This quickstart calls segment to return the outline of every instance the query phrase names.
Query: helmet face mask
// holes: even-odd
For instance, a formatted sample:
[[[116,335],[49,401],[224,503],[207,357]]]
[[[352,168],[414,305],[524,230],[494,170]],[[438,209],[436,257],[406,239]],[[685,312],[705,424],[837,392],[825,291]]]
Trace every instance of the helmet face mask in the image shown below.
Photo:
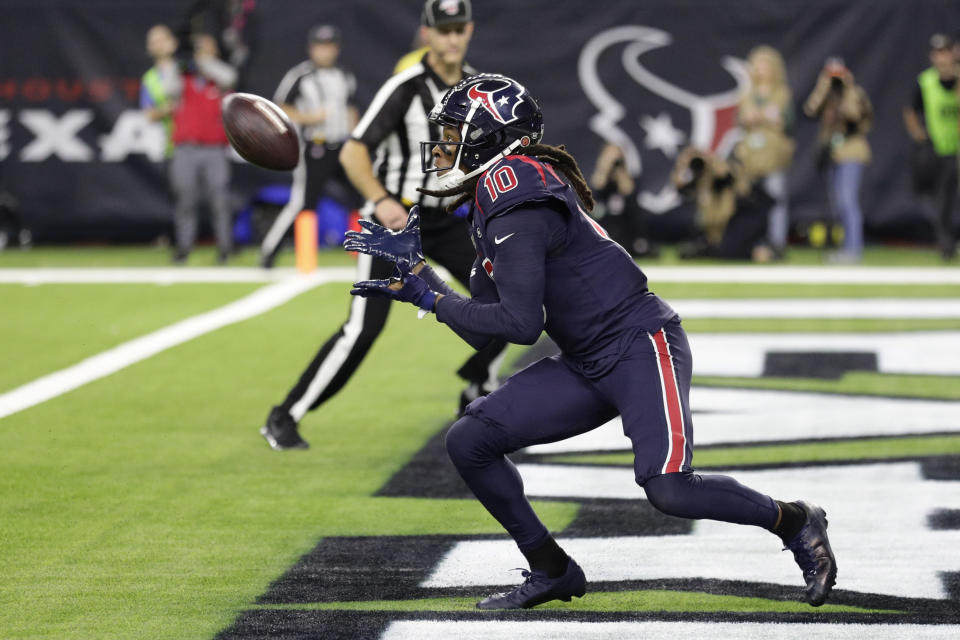
[[[456,187],[467,179],[478,174],[519,147],[538,143],[542,139],[543,131],[542,114],[536,102],[519,83],[507,77],[496,74],[480,74],[465,79],[449,90],[427,117],[430,122],[441,127],[452,127],[459,131],[461,140],[457,142],[438,140],[420,142],[422,170],[426,173],[446,172],[438,178],[440,189]],[[454,160],[452,168],[440,168],[433,166],[432,148],[437,145],[453,148]]]

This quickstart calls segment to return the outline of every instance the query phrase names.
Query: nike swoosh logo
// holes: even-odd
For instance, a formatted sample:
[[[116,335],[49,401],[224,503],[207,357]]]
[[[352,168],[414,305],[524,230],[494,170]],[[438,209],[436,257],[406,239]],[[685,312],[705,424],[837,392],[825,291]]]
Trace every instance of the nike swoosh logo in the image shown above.
[[[499,245],[500,244],[515,234],[515,232],[510,234],[509,234],[501,238],[499,237],[495,237],[494,240],[495,244]]]
[[[475,267],[471,269],[470,274],[471,279],[476,273],[476,269]]]

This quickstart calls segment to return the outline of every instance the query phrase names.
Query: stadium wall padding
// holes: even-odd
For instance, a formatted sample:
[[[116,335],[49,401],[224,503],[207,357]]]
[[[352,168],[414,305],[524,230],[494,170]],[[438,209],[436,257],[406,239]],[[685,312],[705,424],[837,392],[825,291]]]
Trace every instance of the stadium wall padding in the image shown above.
[[[800,108],[827,56],[842,56],[874,102],[875,122],[870,138],[875,158],[865,175],[862,198],[868,234],[875,238],[930,239],[930,213],[911,192],[907,162],[911,145],[902,125],[901,110],[910,101],[917,74],[928,65],[927,42],[932,32],[954,32],[960,24],[960,2],[944,0],[615,0],[589,3],[573,0],[474,0],[475,34],[468,59],[478,70],[506,73],[526,84],[546,112],[546,143],[566,143],[589,174],[603,138],[617,138],[630,147],[631,166],[639,175],[642,202],[669,215],[677,200],[666,185],[676,146],[692,142],[727,148],[732,141],[730,100],[736,93],[744,59],[753,46],[770,43],[784,54],[795,102],[797,151],[790,174],[791,216],[797,225],[826,216],[825,186],[814,166],[817,123],[804,117]],[[206,0],[5,0],[0,30],[0,185],[18,200],[21,216],[38,241],[147,240],[169,225],[171,204],[160,158],[162,139],[155,127],[147,126],[137,108],[140,76],[150,63],[144,50],[144,32],[156,22],[183,29],[191,12],[212,24],[217,2]],[[337,24],[343,32],[342,62],[358,76],[358,106],[363,110],[398,58],[409,50],[419,22],[420,0],[257,0],[244,28],[252,53],[242,73],[240,90],[271,96],[284,71],[305,57],[307,27],[322,22]],[[233,197],[238,210],[259,185],[288,182],[289,176],[236,164]]]

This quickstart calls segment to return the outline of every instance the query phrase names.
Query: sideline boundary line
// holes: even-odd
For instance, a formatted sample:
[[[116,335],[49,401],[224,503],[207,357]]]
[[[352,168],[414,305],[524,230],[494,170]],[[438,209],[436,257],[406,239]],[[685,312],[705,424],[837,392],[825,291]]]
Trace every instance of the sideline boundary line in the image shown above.
[[[262,314],[317,286],[342,280],[341,273],[325,271],[301,277],[295,277],[267,286],[224,306],[190,317],[87,358],[76,364],[39,378],[0,395],[0,419],[49,400],[157,354],[165,350],[221,328]]]

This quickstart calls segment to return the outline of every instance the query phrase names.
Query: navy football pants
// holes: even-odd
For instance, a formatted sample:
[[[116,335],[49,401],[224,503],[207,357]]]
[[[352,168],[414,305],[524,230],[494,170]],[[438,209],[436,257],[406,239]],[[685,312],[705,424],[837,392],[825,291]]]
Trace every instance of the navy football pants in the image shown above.
[[[679,320],[673,320],[654,335],[642,331],[621,359],[603,378],[589,379],[569,367],[559,356],[544,359],[515,374],[498,390],[473,402],[446,435],[446,448],[459,473],[484,506],[512,536],[522,551],[534,550],[550,535],[528,504],[519,473],[506,454],[531,445],[559,441],[593,429],[620,414],[626,436],[633,442],[635,477],[653,506],[669,515],[697,519],[704,518],[773,528],[779,512],[774,501],[726,476],[693,474],[692,469],[693,432],[688,401],[692,369],[689,345]]]

